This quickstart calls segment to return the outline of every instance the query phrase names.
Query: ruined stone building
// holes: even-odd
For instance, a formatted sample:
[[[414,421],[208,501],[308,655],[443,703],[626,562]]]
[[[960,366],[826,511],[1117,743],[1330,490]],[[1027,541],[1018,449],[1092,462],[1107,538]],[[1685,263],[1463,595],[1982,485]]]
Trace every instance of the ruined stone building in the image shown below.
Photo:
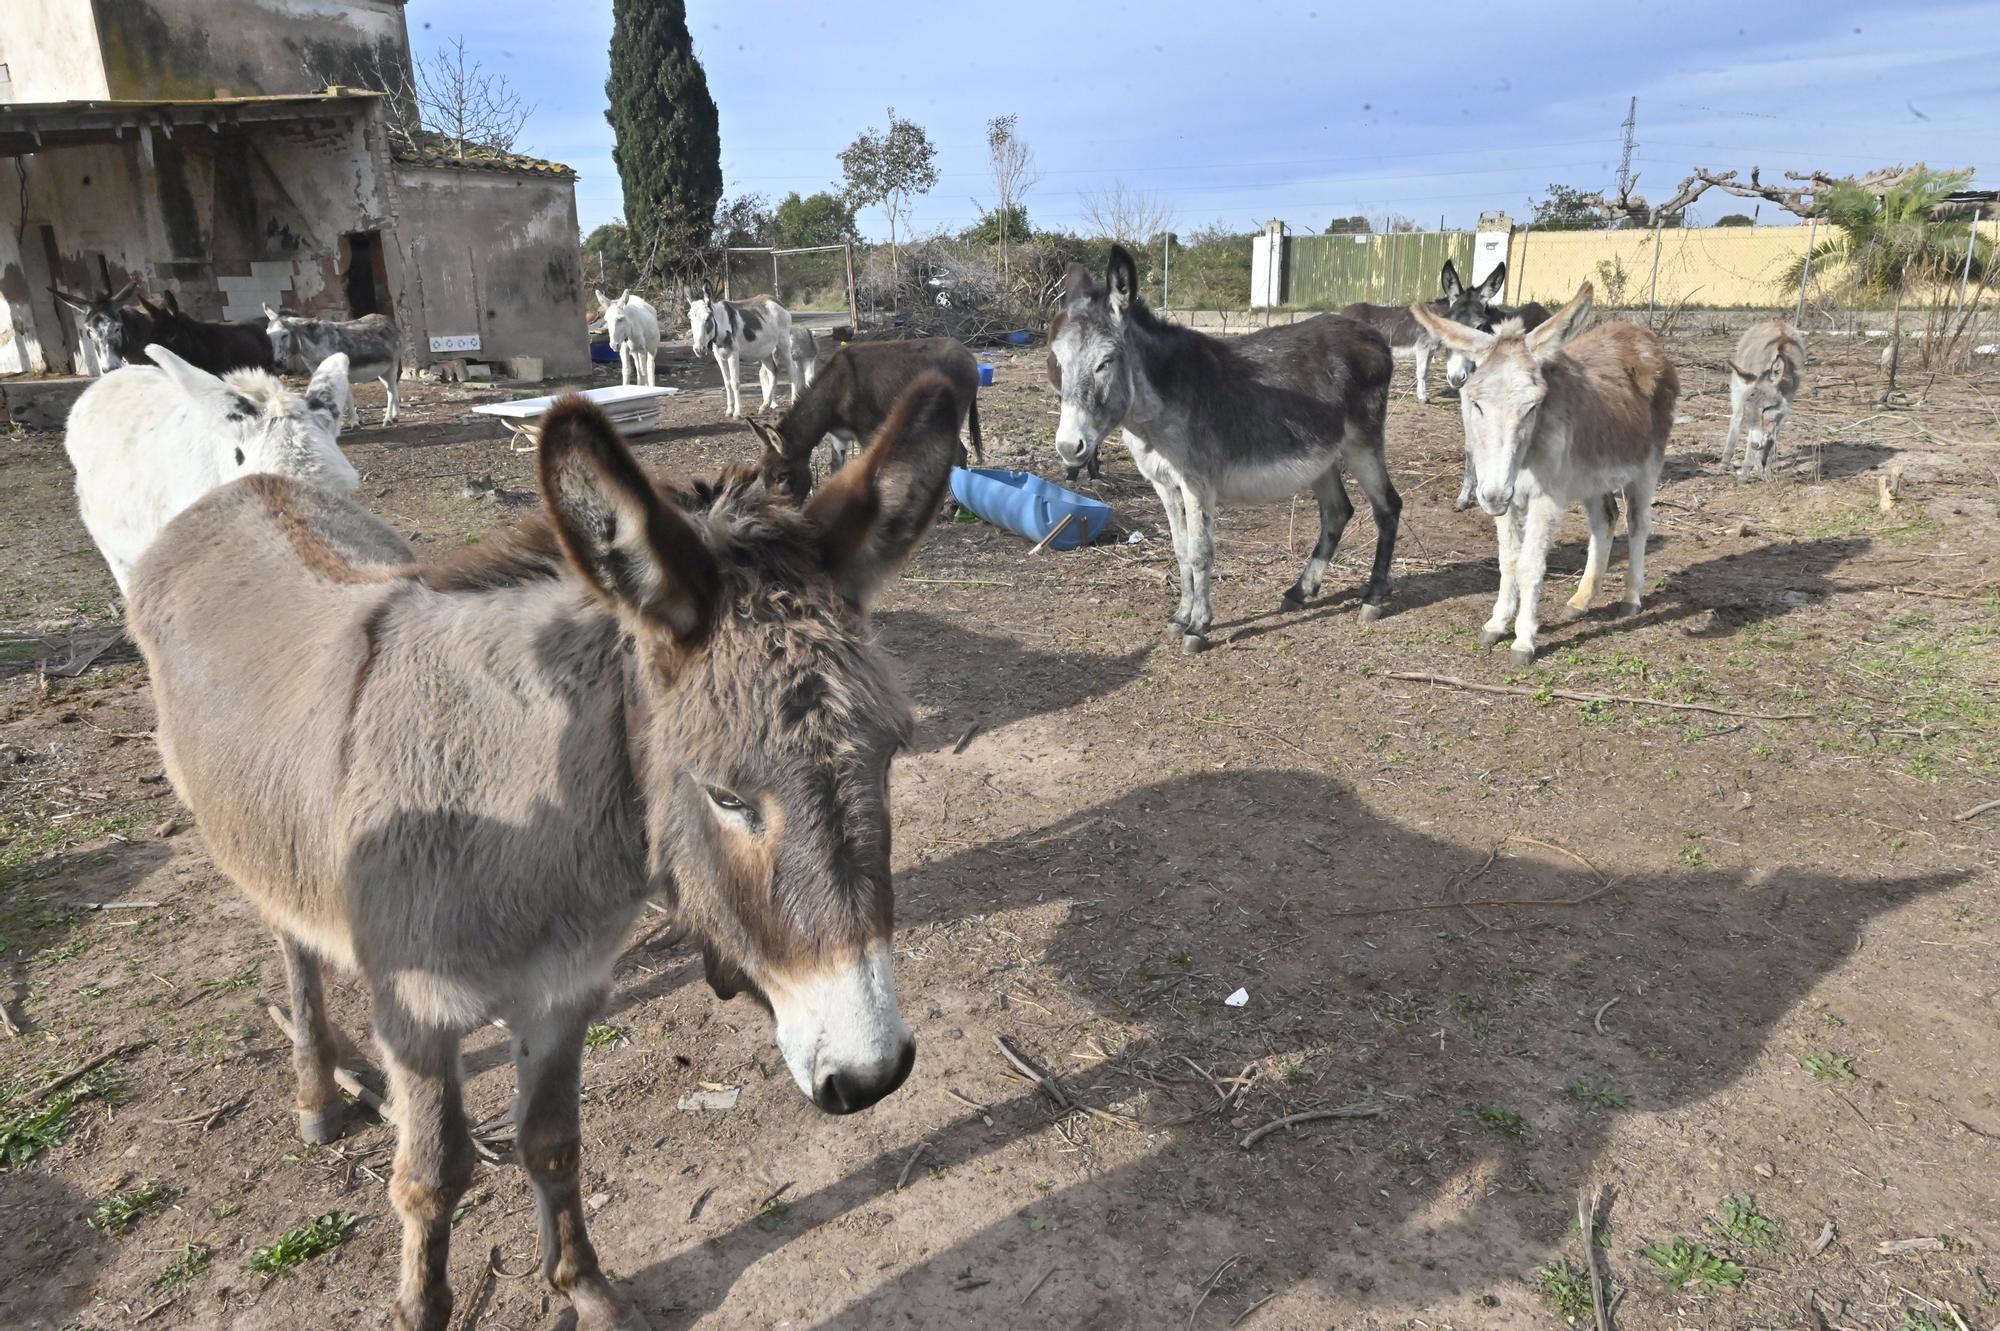
[[[390,132],[392,102],[364,87],[383,86],[380,70],[407,70],[411,56],[402,0],[5,0],[0,3],[0,374],[90,373],[95,367],[71,312],[50,297],[49,286],[92,295],[136,278],[150,297],[171,289],[187,313],[212,320],[259,317],[263,303],[330,318],[385,312],[402,326],[413,365],[448,353],[501,363],[538,357],[549,374],[577,374],[589,366],[573,172],[558,164],[476,148],[460,153]]]

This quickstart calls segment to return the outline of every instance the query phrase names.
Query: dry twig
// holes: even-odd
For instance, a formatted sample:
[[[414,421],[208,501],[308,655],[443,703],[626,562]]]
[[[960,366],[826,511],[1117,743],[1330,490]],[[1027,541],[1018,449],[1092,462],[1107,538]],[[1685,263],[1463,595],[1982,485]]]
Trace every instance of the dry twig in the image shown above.
[[[1472,683],[1456,677],[1429,672],[1385,671],[1383,677],[1431,684],[1484,693],[1528,697],[1550,697],[1582,702],[1595,702],[1699,712],[1746,719],[1772,721],[1814,719],[1811,713],[1765,714],[1699,703],[1677,702],[1657,699],[1555,688],[1534,689],[1518,686]]]
[[[1273,1132],[1307,1122],[1337,1119],[1353,1119],[1375,1117],[1387,1112],[1385,1105],[1369,1102],[1358,1102],[1336,1108],[1309,1110],[1282,1117],[1251,1131],[1238,1143],[1241,1149],[1248,1149]]]
[[[334,1077],[337,1084],[378,1115],[384,1112],[384,1100],[378,1093],[364,1083],[356,1071],[348,1067],[336,1063]],[[266,1007],[267,1015],[285,1036],[296,1044],[297,1036],[291,1020],[283,1009],[274,1004]]]
[[[1609,1331],[1608,1317],[1603,1286],[1596,1255],[1595,1228],[1598,1202],[1595,1188],[1588,1191],[1580,1191],[1578,1197],[1578,1222],[1583,1241],[1585,1262],[1589,1270],[1594,1320],[1597,1331]]]
[[[25,1096],[17,1097],[16,1102],[25,1105],[35,1104],[112,1061],[147,1047],[154,1043],[150,1038],[125,1044],[97,1056],[70,1072],[49,1080]]]

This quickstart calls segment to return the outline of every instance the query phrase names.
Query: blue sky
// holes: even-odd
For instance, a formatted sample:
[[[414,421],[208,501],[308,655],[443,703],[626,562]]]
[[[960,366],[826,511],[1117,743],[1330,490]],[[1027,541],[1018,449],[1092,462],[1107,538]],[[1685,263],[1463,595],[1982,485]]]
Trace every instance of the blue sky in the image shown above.
[[[1982,184],[2000,180],[2000,4],[1715,2],[1490,4],[1437,0],[1420,7],[1302,3],[1015,3],[1003,5],[690,1],[690,26],[720,112],[726,189],[777,198],[838,183],[837,151],[891,107],[926,127],[938,150],[939,186],[913,208],[919,231],[968,224],[992,198],[983,137],[987,118],[1012,111],[1044,177],[1025,200],[1036,225],[1075,225],[1083,196],[1118,181],[1161,197],[1181,230],[1219,220],[1246,231],[1275,216],[1304,232],[1346,213],[1405,213],[1424,224],[1469,225],[1487,208],[1523,216],[1549,181],[1604,188],[1614,182],[1627,97],[1639,96],[1638,194],[1668,196],[1691,167],[1859,171],[1894,162],[1982,168]],[[577,168],[579,217],[586,230],[623,212],[602,95],[611,25],[609,0],[409,0],[406,17],[419,55],[456,36],[538,105],[521,147]],[[1711,194],[1695,212],[1701,221],[1752,206]],[[886,234],[879,210],[861,215],[865,233]]]

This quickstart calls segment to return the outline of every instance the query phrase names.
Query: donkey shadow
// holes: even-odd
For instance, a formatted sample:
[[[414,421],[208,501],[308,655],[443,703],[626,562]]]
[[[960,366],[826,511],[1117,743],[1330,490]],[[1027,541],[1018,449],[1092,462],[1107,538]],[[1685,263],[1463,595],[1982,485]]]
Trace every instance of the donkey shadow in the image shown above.
[[[978,632],[959,620],[914,610],[887,610],[873,616],[884,649],[896,659],[897,669],[913,699],[937,712],[938,724],[919,727],[918,748],[927,752],[952,745],[973,724],[988,731],[1038,715],[1056,713],[1120,689],[1142,674],[1151,646],[1121,654],[1059,653],[1028,648],[1012,635]]]
[[[1794,1006],[1848,959],[1877,917],[1965,880],[1951,871],[1886,880],[1791,871],[1639,873],[1572,907],[1398,912],[1446,897],[1485,856],[1378,818],[1340,782],[1302,771],[1184,775],[900,875],[909,928],[1034,906],[1056,881],[1084,885],[1042,959],[1069,991],[1049,1003],[1087,1006],[1131,1039],[1108,1060],[1063,1076],[1068,1094],[1097,1107],[1118,1103],[1147,1121],[1148,1155],[1007,1210],[816,1324],[822,1328],[1017,1324],[1032,1270],[977,1284],[1031,1230],[1048,1232],[1047,1256],[1023,1265],[1057,1267],[1038,1297],[1074,1327],[1168,1326],[1189,1321],[1186,1290],[1215,1268],[1218,1252],[1251,1251],[1215,1295],[1220,1321],[1264,1291],[1309,1282],[1382,1307],[1411,1308],[1513,1288],[1522,1267],[1562,1222],[1563,1203],[1539,1202],[1528,1180],[1562,1198],[1606,1151],[1613,1118],[1569,1099],[1560,1088],[1579,1076],[1602,1077],[1644,1112],[1688,1107],[1722,1091],[1753,1067]],[[754,1218],[637,1273],[639,1303],[677,1327],[723,1305],[739,1276],[786,1241]],[[912,1145],[903,1141],[794,1204],[791,1215],[813,1227],[885,1212],[935,1217],[922,1180],[896,1191]],[[964,1115],[927,1133],[926,1165],[978,1187],[998,1152],[1051,1124],[1046,1102],[1030,1090],[990,1108],[993,1128]],[[1208,1084],[1188,1076],[1182,1055],[1224,1074],[1256,1062],[1265,1069],[1241,1112],[1249,1122],[1365,1097],[1389,1107],[1380,1118],[1314,1127],[1240,1150],[1241,1125],[1198,1110],[1216,1103]],[[1502,855],[1479,874],[1476,898],[1584,899],[1604,883],[1567,861]],[[1043,1024],[987,1008],[951,1020],[997,1028],[1060,1073],[1066,1048],[1041,1045]],[[1521,1141],[1481,1129],[1475,1106],[1508,1105],[1526,1120]],[[1586,1015],[1639,982],[1644,993],[1598,1032]],[[933,1047],[916,1078],[976,1078]],[[1244,1197],[1257,1198],[1255,1222],[1221,1216]],[[1240,983],[1253,997],[1239,1010],[1219,1001]],[[1468,1191],[1462,1181],[1482,1176],[1503,1185]],[[1290,1186],[1322,1167],[1329,1180]]]
[[[1684,623],[1706,613],[1710,621],[1698,628],[1690,627],[1690,637],[1721,638],[1825,601],[1846,588],[1832,577],[1841,566],[1867,553],[1874,543],[1866,537],[1834,537],[1825,539],[1772,542],[1748,551],[1725,554],[1670,572],[1663,588],[1650,594],[1637,616],[1621,617],[1615,601],[1576,615],[1566,623],[1552,615],[1543,632],[1546,647],[1573,647],[1643,626]],[[1614,575],[1619,571],[1621,552],[1613,552]]]

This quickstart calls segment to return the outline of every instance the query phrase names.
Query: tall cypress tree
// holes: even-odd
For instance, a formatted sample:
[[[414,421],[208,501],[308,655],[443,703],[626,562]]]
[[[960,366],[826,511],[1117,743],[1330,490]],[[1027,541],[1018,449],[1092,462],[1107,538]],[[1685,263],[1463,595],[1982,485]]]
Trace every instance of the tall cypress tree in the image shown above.
[[[615,132],[614,161],[620,174],[633,255],[642,262],[654,250],[653,239],[665,218],[665,231],[705,235],[723,191],[718,116],[702,67],[693,52],[684,0],[613,0],[614,28],[611,40],[607,119]]]

